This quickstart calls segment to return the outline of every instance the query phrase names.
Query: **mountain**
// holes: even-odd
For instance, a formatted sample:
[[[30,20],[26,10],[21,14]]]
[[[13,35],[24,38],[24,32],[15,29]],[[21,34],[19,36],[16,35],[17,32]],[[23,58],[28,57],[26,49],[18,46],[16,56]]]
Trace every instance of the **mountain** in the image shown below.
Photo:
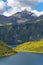
[[[37,41],[41,39],[43,39],[43,15],[42,15],[38,17],[32,12],[29,12],[25,10],[21,12],[18,12],[15,14],[9,17],[7,17],[0,15],[0,40],[1,40],[5,42],[10,45],[18,45],[18,44],[30,41]]]
[[[9,21],[9,18],[5,16],[1,15],[0,16],[0,23],[4,23],[4,24]]]
[[[25,10],[21,12],[17,12],[16,14],[12,15],[13,19],[14,22],[15,20],[18,24],[25,23],[35,23],[35,21],[37,17],[35,14],[26,10]]]
[[[43,53],[43,40],[41,40],[39,41],[28,42],[24,42],[26,43],[21,44],[15,48],[13,48],[15,51],[20,52],[28,52],[39,53]]]
[[[12,55],[18,53],[15,51],[10,47],[6,44],[4,42],[0,41],[0,56],[7,56]]]

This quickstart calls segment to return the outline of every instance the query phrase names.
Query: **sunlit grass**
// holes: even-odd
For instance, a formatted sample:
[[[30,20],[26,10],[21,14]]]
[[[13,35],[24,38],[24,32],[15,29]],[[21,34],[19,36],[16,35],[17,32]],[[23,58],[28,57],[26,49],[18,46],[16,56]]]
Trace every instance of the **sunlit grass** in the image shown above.
[[[20,45],[13,49],[16,51],[19,52],[30,52],[39,53],[43,53],[43,40],[39,41],[31,42],[27,42]]]

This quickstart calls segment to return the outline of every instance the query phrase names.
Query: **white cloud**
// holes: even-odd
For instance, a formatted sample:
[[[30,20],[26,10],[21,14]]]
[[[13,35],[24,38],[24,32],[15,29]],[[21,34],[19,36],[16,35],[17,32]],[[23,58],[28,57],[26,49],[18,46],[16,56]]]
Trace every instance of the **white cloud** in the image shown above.
[[[43,0],[38,0],[38,2],[43,2]]]
[[[37,16],[43,15],[43,11],[40,12],[36,10],[31,10],[31,12],[32,12]]]
[[[29,7],[22,7],[20,8],[17,7],[13,8],[10,10],[3,13],[3,15],[8,16],[10,16],[14,14],[15,13],[23,11],[24,9],[28,9],[26,10],[31,11],[31,8]]]
[[[20,6],[20,5],[19,1],[13,0],[7,0],[7,5],[13,7],[17,7],[17,5]]]
[[[8,5],[11,6],[29,6],[30,4],[31,7],[36,5],[37,4],[37,0],[7,0]]]
[[[18,9],[17,11],[17,8],[16,6],[15,8],[13,8],[10,10],[3,13],[3,15],[7,16],[11,16],[13,14],[18,12],[19,11],[22,11]]]
[[[12,8],[8,11],[4,12],[4,15],[9,16],[17,12],[19,12],[25,9],[25,8],[30,10],[32,6],[33,8],[37,3],[37,1],[35,0],[36,1],[32,0],[7,0],[7,5],[11,7]],[[35,3],[35,4],[34,5],[34,3]]]
[[[0,2],[0,14],[3,13],[6,5],[2,0]]]
[[[35,12],[37,15],[37,12],[39,16],[39,13],[42,13],[40,12],[38,13],[38,11],[34,10],[31,9],[36,6],[38,2],[43,2],[43,0],[7,0],[7,2],[5,3],[1,0],[0,1],[0,13],[2,14],[3,11],[3,15],[10,16],[15,13],[18,12],[23,11],[21,10],[27,9],[27,10]],[[7,7],[10,6],[12,8],[7,11],[4,11],[7,5]],[[6,5],[6,3],[7,3],[7,4]]]

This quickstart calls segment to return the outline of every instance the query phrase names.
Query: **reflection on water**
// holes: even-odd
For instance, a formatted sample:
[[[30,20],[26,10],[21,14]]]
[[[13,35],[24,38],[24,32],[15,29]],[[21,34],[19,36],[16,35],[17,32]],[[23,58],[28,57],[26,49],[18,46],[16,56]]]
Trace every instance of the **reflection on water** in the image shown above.
[[[0,57],[0,65],[43,65],[43,54],[38,54],[26,53],[19,53],[19,54],[7,57]]]

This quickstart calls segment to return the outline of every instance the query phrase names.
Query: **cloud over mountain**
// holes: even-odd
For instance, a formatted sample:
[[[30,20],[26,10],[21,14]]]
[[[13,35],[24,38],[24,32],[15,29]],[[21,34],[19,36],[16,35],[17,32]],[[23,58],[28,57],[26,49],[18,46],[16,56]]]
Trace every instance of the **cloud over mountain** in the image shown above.
[[[0,14],[4,13],[2,14],[8,16],[9,16],[17,12],[21,11],[25,9],[32,10],[32,8],[36,6],[38,2],[43,2],[43,0],[8,0],[5,2],[2,1],[4,0],[0,0]],[[8,9],[9,5],[11,8],[8,10],[6,10],[6,6]]]
[[[5,3],[1,0],[0,1],[0,14],[1,14],[5,11],[6,3]]]

